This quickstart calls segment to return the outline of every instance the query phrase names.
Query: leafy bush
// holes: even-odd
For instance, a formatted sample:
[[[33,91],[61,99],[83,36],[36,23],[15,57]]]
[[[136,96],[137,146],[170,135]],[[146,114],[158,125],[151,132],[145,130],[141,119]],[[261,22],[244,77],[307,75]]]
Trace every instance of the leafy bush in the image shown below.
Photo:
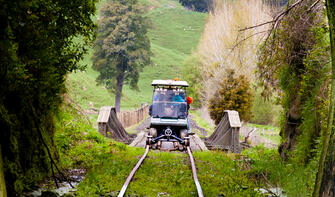
[[[286,162],[282,160],[277,150],[275,149],[269,149],[262,146],[257,146],[252,148],[244,150],[241,154],[249,159],[250,167],[249,176],[263,179],[266,184],[271,187],[281,188],[286,196],[298,197],[303,196],[310,196],[313,190],[314,184],[317,168],[317,161],[316,159],[311,162],[307,165],[302,163],[298,163],[294,160],[290,160]]]
[[[281,106],[276,104],[275,98],[267,99],[269,100],[264,99],[261,95],[261,92],[258,90],[256,90],[253,105],[251,111],[252,112],[252,116],[250,120],[250,122],[258,124],[267,125],[271,125],[276,126],[279,124],[279,120],[281,111]]]
[[[209,110],[211,118],[218,124],[222,117],[224,110],[234,110],[238,111],[241,119],[246,121],[250,119],[252,113],[250,113],[253,100],[253,93],[249,82],[246,77],[242,75],[236,77],[233,70],[229,70],[227,78],[222,81],[221,86],[218,90],[210,100]]]
[[[197,108],[201,106],[201,94],[200,94],[202,87],[201,79],[202,79],[201,73],[199,69],[201,67],[200,64],[201,64],[199,58],[196,54],[191,54],[193,55],[188,58],[187,58],[184,64],[182,72],[183,72],[183,79],[187,81],[189,85],[187,95],[193,97],[193,101],[192,106],[196,108]]]
[[[51,173],[50,157],[57,158],[57,153],[53,144],[54,126],[53,117],[62,101],[65,90],[65,81],[68,73],[77,69],[85,68],[78,63],[83,57],[95,36],[95,25],[92,17],[95,13],[95,0],[85,1],[55,1],[23,0],[19,2],[11,1],[1,1],[0,14],[1,18],[0,43],[0,57],[1,63],[0,76],[0,140],[3,163],[3,168],[6,178],[7,196],[20,196],[23,189],[28,189],[42,177]],[[77,37],[82,39],[79,43]]]
[[[60,155],[62,167],[67,168],[76,168],[81,167],[88,169],[95,165],[100,165],[104,160],[108,158],[110,153],[114,153],[126,150],[126,145],[112,140],[103,136],[92,127],[86,118],[82,115],[78,114],[76,110],[69,105],[63,107],[63,111],[60,113],[56,123],[55,143],[58,149]]]
[[[298,149],[300,159],[307,163],[311,158],[315,156],[314,150],[317,145],[317,140],[325,129],[324,124],[327,120],[327,113],[328,109],[330,69],[329,60],[329,38],[323,7],[319,1],[320,6],[315,6],[315,9],[309,10],[313,2],[305,1],[293,9],[283,20],[279,25],[274,35],[276,36],[269,37],[269,41],[260,48],[258,68],[258,75],[259,83],[264,87],[262,95],[269,96],[274,92],[278,94],[280,98],[283,111],[282,115],[283,119],[281,127],[282,129],[280,134],[283,140],[279,148],[282,158],[288,158],[295,149]]]

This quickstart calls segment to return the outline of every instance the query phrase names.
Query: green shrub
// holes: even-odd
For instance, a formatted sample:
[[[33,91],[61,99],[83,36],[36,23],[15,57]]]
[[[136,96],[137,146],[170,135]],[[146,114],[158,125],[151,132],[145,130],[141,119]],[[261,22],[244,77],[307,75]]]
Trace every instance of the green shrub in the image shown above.
[[[189,96],[193,97],[193,101],[192,106],[198,109],[201,105],[201,95],[200,93],[202,88],[202,84],[201,81],[202,77],[200,71],[201,65],[199,58],[196,54],[192,54],[192,56],[188,57],[184,63],[183,70],[182,69],[183,76],[183,80],[185,80],[188,82],[189,86],[187,90],[188,96]]]
[[[327,120],[329,97],[329,81],[330,77],[329,52],[329,33],[326,27],[326,22],[323,6],[316,6],[317,10],[308,11],[313,2],[305,1],[292,10],[283,20],[274,33],[275,36],[269,37],[269,42],[265,43],[260,49],[257,76],[259,82],[264,88],[262,94],[269,97],[274,92],[278,93],[283,109],[281,127],[281,132],[282,142],[279,148],[282,157],[286,158],[293,155],[300,158],[300,160],[308,163],[315,155],[315,149],[318,145],[317,140],[324,131]]]
[[[220,85],[220,87],[213,96],[210,100],[209,109],[210,115],[213,120],[215,120],[215,124],[218,124],[222,118],[224,110],[234,110],[238,111],[241,119],[245,121],[249,120],[251,117],[251,113],[250,113],[253,100],[253,92],[251,88],[248,80],[245,76],[241,75],[237,77],[232,69],[228,73],[228,77],[224,79]]]
[[[253,103],[252,110],[251,108],[252,116],[250,122],[257,124],[268,125],[276,126],[279,125],[279,120],[281,111],[281,107],[282,106],[275,104],[275,98],[270,98],[272,99],[267,100],[261,96],[261,92],[258,90],[256,90]]]
[[[310,196],[313,190],[315,177],[317,168],[317,160],[311,162],[307,165],[302,163],[298,163],[294,160],[290,160],[286,162],[282,160],[277,150],[275,149],[269,149],[262,146],[257,146],[252,148],[244,150],[241,154],[249,158],[250,167],[249,176],[257,178],[257,177],[264,180],[268,186],[273,187],[281,188],[284,192],[285,196],[295,197],[306,196]]]

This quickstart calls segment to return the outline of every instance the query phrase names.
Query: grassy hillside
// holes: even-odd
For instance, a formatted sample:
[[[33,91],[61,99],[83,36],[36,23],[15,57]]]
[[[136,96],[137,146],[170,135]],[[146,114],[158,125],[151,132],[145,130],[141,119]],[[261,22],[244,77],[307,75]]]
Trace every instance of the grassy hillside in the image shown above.
[[[140,76],[138,85],[139,91],[132,90],[126,85],[123,90],[123,95],[121,103],[121,109],[129,109],[137,107],[142,103],[151,101],[152,91],[150,84],[153,79],[170,79],[176,77],[181,77],[181,67],[184,60],[197,45],[204,27],[204,19],[207,14],[189,11],[182,7],[177,0],[139,0],[149,9],[148,16],[152,21],[152,27],[149,32],[149,36],[151,41],[151,46],[154,56],[152,57],[153,65],[146,66]],[[83,61],[80,63],[88,65],[86,71],[73,73],[68,76],[67,86],[71,98],[83,108],[86,109],[90,108],[89,102],[93,103],[94,108],[98,109],[104,105],[114,105],[114,95],[100,85],[96,85],[95,79],[99,74],[91,68],[92,62],[90,58],[94,50],[90,50]]]

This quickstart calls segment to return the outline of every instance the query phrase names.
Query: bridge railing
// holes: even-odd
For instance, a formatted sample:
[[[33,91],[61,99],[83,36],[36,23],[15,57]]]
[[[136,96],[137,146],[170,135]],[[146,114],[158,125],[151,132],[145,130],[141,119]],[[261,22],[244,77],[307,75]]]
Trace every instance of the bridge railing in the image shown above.
[[[128,111],[122,111],[117,113],[117,116],[123,127],[126,128],[130,126],[134,125],[140,122],[145,119],[148,115],[149,110],[149,106],[148,104],[144,104],[139,108],[134,110]]]

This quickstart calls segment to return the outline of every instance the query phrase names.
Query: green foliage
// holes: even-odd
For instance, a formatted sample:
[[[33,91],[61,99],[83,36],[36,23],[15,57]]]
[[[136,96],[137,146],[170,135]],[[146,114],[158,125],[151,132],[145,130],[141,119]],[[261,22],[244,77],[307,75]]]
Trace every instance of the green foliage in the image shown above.
[[[250,122],[258,124],[268,125],[272,125],[275,126],[279,125],[279,119],[281,111],[281,106],[278,104],[274,104],[276,103],[275,98],[268,99],[268,100],[261,96],[261,92],[258,88],[255,92],[255,94],[251,111],[252,115]]]
[[[323,10],[319,8],[310,12],[305,12],[309,8],[312,2],[307,1],[296,8],[292,10],[289,14],[283,21],[276,32],[276,36],[270,37],[269,41],[261,49],[258,75],[260,83],[264,86],[263,96],[268,97],[273,91],[277,92],[282,102],[284,120],[281,125],[282,129],[281,134],[283,141],[279,149],[283,156],[292,155],[300,158],[299,160],[307,163],[311,158],[315,156],[314,150],[318,145],[318,140],[327,120],[328,98],[329,91],[328,87],[329,81],[329,43],[327,30]],[[296,148],[299,154],[288,153]]]
[[[94,59],[93,68],[99,70],[100,74],[97,80],[100,82],[104,82],[108,88],[115,88],[115,84],[113,81],[119,72],[125,73],[125,81],[129,81],[132,88],[137,88],[137,84],[139,73],[144,66],[149,64],[150,60],[150,41],[146,34],[149,26],[147,18],[143,16],[143,10],[135,3],[138,1],[111,1],[102,6],[100,13],[101,17],[98,22],[99,26],[98,35],[96,42],[96,50],[92,58]]]
[[[100,72],[97,81],[102,84],[105,84],[107,88],[113,92],[116,91],[116,107],[119,108],[120,98],[123,84],[129,83],[131,88],[138,89],[137,84],[139,78],[139,74],[146,65],[150,64],[150,58],[151,54],[150,47],[150,41],[147,35],[147,30],[149,26],[147,18],[143,16],[144,12],[138,5],[136,0],[126,0],[118,1],[114,0],[107,3],[101,7],[100,14],[100,18],[98,22],[99,29],[96,44],[95,52],[92,58],[93,60],[93,68]]]
[[[262,138],[267,141],[270,141],[272,144],[279,145],[281,141],[281,136],[279,135],[280,129],[280,128],[273,126],[269,125],[255,124],[251,123],[247,123],[246,126],[250,128],[255,128],[257,129],[254,134],[258,135]],[[241,136],[243,140],[245,139],[240,135],[240,138]]]
[[[212,4],[212,1],[214,0],[179,0],[180,3],[184,6],[190,9],[201,12],[208,12]]]
[[[304,196],[311,196],[313,189],[317,166],[317,161],[316,159],[311,162],[307,165],[300,163],[296,163],[296,161],[292,160],[285,162],[282,160],[277,150],[273,149],[268,149],[261,146],[257,146],[252,148],[244,150],[241,154],[249,158],[249,161],[251,169],[249,172],[249,177],[257,177],[261,179],[265,179],[266,184],[270,184],[274,187],[278,187],[284,190],[284,194],[287,196],[297,197]]]
[[[50,170],[49,157],[47,153],[46,145],[48,146],[53,157],[58,158],[53,145],[53,116],[62,100],[61,96],[65,91],[65,75],[71,71],[83,67],[77,64],[86,51],[88,45],[93,39],[95,26],[91,18],[95,11],[95,0],[71,1],[41,1],[37,0],[23,1],[7,1],[1,0],[0,16],[1,20],[0,31],[0,57],[1,61],[0,76],[0,125],[1,131],[0,136],[5,172],[8,196],[20,195],[22,190],[31,186]],[[84,42],[75,42],[74,37],[81,37]]]
[[[184,60],[196,46],[203,30],[204,22],[204,18],[207,14],[196,12],[188,11],[176,0],[140,0],[139,2],[147,6],[146,16],[151,20],[152,28],[148,29],[148,35],[150,39],[151,47],[153,53],[152,60],[152,65],[144,67],[139,77],[138,86],[140,92],[130,88],[127,84],[123,86],[122,94],[121,109],[133,109],[138,107],[142,103],[149,103],[152,99],[152,88],[150,85],[153,79],[172,79],[175,77],[182,79],[181,72]],[[70,96],[72,100],[84,109],[91,109],[90,102],[94,103],[94,108],[98,110],[101,106],[110,105],[114,105],[114,94],[111,94],[104,86],[97,85],[95,81],[100,73],[92,69],[92,61],[91,57],[93,53],[93,48],[90,54],[86,55],[84,59],[80,64],[86,64],[88,66],[85,72],[76,72],[68,76],[68,87]]]
[[[67,169],[70,168],[84,168],[88,169],[95,165],[99,165],[105,160],[107,159],[107,155],[116,151],[122,151],[126,150],[126,145],[121,143],[115,142],[109,139],[104,137],[94,129],[92,127],[86,117],[77,113],[77,111],[70,105],[63,105],[62,110],[59,114],[57,118],[56,123],[55,143],[58,149],[60,155],[62,167]]]
[[[183,196],[188,197],[195,196],[197,192],[193,180],[189,162],[186,154],[180,154],[161,152],[149,152],[148,157],[136,173],[125,195],[150,196],[155,196],[164,194],[171,196]],[[194,154],[197,165],[198,178],[202,187],[203,191],[206,196],[216,196],[220,195],[233,196],[262,196],[256,189],[262,184],[248,177],[248,171],[245,165],[244,161],[235,160],[224,153],[220,152],[198,152]],[[79,184],[78,189],[77,196],[97,195],[110,195],[115,196],[121,188],[124,181],[131,170],[138,160],[138,156],[142,155],[144,149],[130,148],[123,152],[110,154],[108,160],[104,160],[103,165],[98,165],[90,169],[84,180]]]
[[[259,179],[255,179],[249,176],[250,169],[248,165],[248,161],[244,158],[239,155],[229,154],[225,153],[221,151],[212,151],[208,152],[195,152],[194,155],[196,161],[198,177],[205,196],[263,196],[258,191],[259,187],[264,187],[264,184]]]
[[[88,170],[84,180],[78,186],[77,196],[100,195],[109,195],[116,196],[129,173],[138,160],[140,155],[145,151],[141,148],[128,147],[112,141],[106,138],[99,142],[87,138],[85,132],[91,133],[96,131],[88,131],[84,129],[77,122],[77,128],[69,127],[77,131],[81,131],[81,138],[75,137],[68,133],[66,139],[70,139],[71,149],[62,151],[62,157],[68,159],[68,166],[77,167],[84,167]],[[150,151],[147,159],[136,173],[127,191],[127,195],[150,196],[156,196],[160,193],[164,193],[173,196],[192,196],[196,195],[196,189],[192,177],[187,154],[180,154]],[[260,183],[254,180],[250,180],[247,175],[248,171],[243,161],[234,160],[234,157],[230,157],[221,152],[201,152],[193,154],[197,163],[199,181],[205,194],[209,196],[216,196],[220,194],[224,194],[230,196],[262,196],[254,189],[259,187]],[[61,124],[69,126],[71,119],[65,121]],[[60,142],[66,138],[61,139],[56,141]],[[64,132],[62,131],[56,136]]]
[[[182,74],[183,72],[183,80],[186,80],[189,84],[189,86],[187,90],[187,94],[193,98],[193,101],[192,106],[196,108],[202,107],[201,106],[201,100],[200,102],[201,97],[200,93],[202,88],[202,82],[201,84],[202,76],[199,69],[201,64],[199,58],[196,54],[192,54],[191,56],[186,59],[183,65]]]
[[[316,159],[307,166],[291,162],[283,162],[275,149],[267,149],[263,147],[256,147],[244,151],[242,155],[228,154],[219,151],[201,152],[194,152],[199,181],[206,196],[216,196],[220,195],[231,196],[263,196],[256,190],[273,186],[282,188],[288,196],[308,196],[311,191],[315,174]],[[122,186],[122,184],[144,150],[140,148],[129,147],[125,145],[111,140],[102,136],[89,125],[86,119],[70,107],[63,110],[58,119],[55,140],[61,156],[62,167],[71,168],[85,167],[87,171],[85,178],[78,186],[77,196],[116,195]],[[163,193],[173,196],[193,196],[197,194],[192,177],[188,159],[186,154],[181,154],[151,151],[131,183],[127,191],[127,195],[150,196],[156,196]]]
[[[78,190],[75,196],[92,196],[107,195],[116,196],[129,173],[138,160],[140,155],[145,151],[141,148],[130,147],[102,136],[94,129],[89,124],[88,120],[83,116],[78,114],[76,110],[68,105],[64,105],[57,119],[55,141],[60,153],[61,163],[63,168],[83,168],[88,169],[84,179],[78,186]],[[194,184],[187,154],[181,153],[171,153],[155,151],[150,151],[148,157],[136,173],[127,191],[127,195],[148,196],[156,196],[163,193],[172,196],[192,196],[196,195],[196,189]],[[263,187],[263,183],[259,180],[249,177],[250,171],[248,165],[248,160],[242,159],[239,155],[229,154],[222,152],[209,151],[207,152],[194,152],[194,157],[196,162],[199,181],[206,196],[216,196],[220,195],[233,196],[263,196],[256,190],[260,187]]]
[[[215,121],[215,124],[219,124],[223,116],[224,110],[234,110],[238,111],[241,119],[245,121],[249,120],[251,116],[250,110],[251,110],[253,99],[253,93],[248,80],[244,75],[236,76],[233,70],[229,70],[227,74],[227,78],[224,79],[220,85],[220,87],[210,100],[209,109],[210,114],[211,118]]]
[[[296,159],[302,162],[307,163],[310,159],[315,157],[320,149],[320,137],[322,132],[326,130],[327,124],[324,123],[328,120],[329,96],[330,70],[330,66],[328,62],[329,55],[328,52],[329,48],[329,38],[327,29],[320,27],[316,27],[312,29],[316,40],[316,44],[310,51],[304,60],[304,64],[306,68],[306,71],[301,81],[301,86],[299,94],[303,96],[304,101],[304,105],[301,111],[302,117],[304,120],[299,127],[302,132],[298,139],[297,148],[294,153]],[[327,62],[326,64],[320,64],[320,62]]]
[[[192,119],[197,123],[199,127],[204,128],[207,132],[208,135],[207,136],[203,136],[203,137],[207,137],[211,135],[211,134],[214,130],[215,128],[205,120],[201,117],[200,113],[202,113],[199,110],[195,111],[194,110],[190,110],[189,113],[192,115]],[[200,133],[197,135],[201,136],[201,133]]]

